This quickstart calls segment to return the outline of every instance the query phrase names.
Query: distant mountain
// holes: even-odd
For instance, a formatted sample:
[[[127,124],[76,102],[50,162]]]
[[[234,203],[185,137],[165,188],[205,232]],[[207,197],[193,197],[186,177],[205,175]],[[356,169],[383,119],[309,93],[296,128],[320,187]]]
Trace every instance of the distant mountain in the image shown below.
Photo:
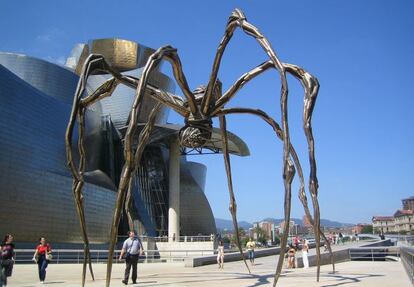
[[[355,225],[356,224],[338,222],[325,219],[321,219],[321,225],[328,228],[350,227]],[[216,225],[217,229],[224,230],[222,229],[233,230],[233,225],[232,220],[230,220],[215,218]],[[245,221],[241,221],[240,223],[239,221],[239,227],[241,227],[246,230],[252,227],[254,225],[250,223]],[[277,225],[278,225],[284,220],[282,219],[270,218],[266,218],[261,221],[266,221],[271,222]],[[296,223],[294,224],[302,225],[302,219],[296,218],[290,218]]]
[[[233,221],[224,219],[215,218],[216,228],[222,230],[226,229],[229,230],[233,230]],[[240,221],[239,223],[238,221],[239,227],[240,227],[246,230],[247,230],[253,226],[252,224],[245,221]]]
[[[356,224],[344,223],[333,221],[326,219],[321,219],[321,225],[328,228],[348,227],[351,227],[355,225]],[[283,219],[267,218],[266,218],[261,221],[268,221],[278,225],[279,224],[283,221]],[[290,218],[296,223],[294,224],[303,225],[302,220],[303,219],[295,218]]]
[[[325,227],[331,228],[332,227],[336,228],[337,227],[350,227],[355,226],[355,224],[349,223],[343,223],[329,220],[325,219],[321,219],[321,225]]]
[[[284,219],[268,218],[266,218],[261,221],[266,221],[271,222],[277,225],[279,225],[282,221],[283,223]],[[290,218],[296,223],[294,224],[302,225],[302,219],[294,218]]]

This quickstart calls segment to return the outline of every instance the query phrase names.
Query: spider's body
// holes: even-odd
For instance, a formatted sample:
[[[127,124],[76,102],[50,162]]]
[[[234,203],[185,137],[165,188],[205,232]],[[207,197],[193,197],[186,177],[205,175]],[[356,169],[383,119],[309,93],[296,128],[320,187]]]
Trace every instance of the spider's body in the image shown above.
[[[110,284],[113,257],[121,211],[125,207],[132,228],[129,210],[131,198],[131,190],[133,174],[140,162],[144,148],[148,143],[155,122],[155,118],[162,104],[168,106],[183,117],[185,125],[179,132],[178,137],[181,147],[198,148],[205,146],[212,137],[212,119],[217,117],[220,123],[221,137],[221,144],[226,170],[230,200],[229,208],[233,219],[234,231],[239,229],[236,215],[237,207],[233,190],[226,124],[226,116],[239,113],[254,115],[259,117],[272,127],[277,137],[283,141],[283,177],[285,189],[285,222],[290,222],[291,184],[296,171],[300,180],[300,190],[299,195],[307,216],[314,228],[317,253],[317,277],[319,281],[320,236],[325,237],[320,232],[320,222],[314,144],[311,123],[312,114],[319,86],[316,78],[298,66],[281,62],[269,42],[257,28],[248,22],[242,11],[235,9],[229,17],[224,35],[219,45],[207,86],[201,86],[191,92],[185,77],[177,50],[170,46],[161,47],[150,56],[139,79],[124,75],[117,71],[100,55],[91,54],[85,61],[75,96],[71,115],[66,134],[66,147],[68,164],[74,178],[73,190],[85,245],[85,258],[82,279],[82,286],[85,282],[86,262],[91,261],[82,200],[83,174],[85,167],[85,150],[83,146],[85,109],[90,105],[103,98],[110,96],[118,84],[124,84],[136,90],[136,96],[131,109],[128,126],[125,136],[124,147],[125,164],[122,170],[121,179],[118,188],[117,199],[113,218],[108,256],[106,287]],[[240,28],[248,35],[255,39],[270,59],[241,76],[228,90],[222,93],[222,85],[218,78],[218,72],[224,51],[236,28]],[[225,106],[245,84],[269,69],[278,71],[281,82],[281,126],[263,111],[249,108],[225,108]],[[287,114],[287,101],[288,91],[286,73],[290,73],[300,81],[305,91],[305,102],[303,112],[304,130],[308,143],[310,167],[309,186],[314,210],[313,219],[308,208],[303,174],[297,154],[290,142]],[[164,92],[148,85],[148,79],[151,72],[162,60],[167,60],[172,66],[174,76],[185,98]],[[153,109],[143,129],[137,135],[137,120],[142,100],[147,89],[151,91],[150,96],[158,102]],[[95,73],[107,73],[113,76],[90,95],[83,96],[88,76]],[[72,138],[74,125],[77,118],[79,119],[79,146],[80,159],[77,167],[74,163],[72,152]],[[285,250],[281,247],[274,283],[275,287],[281,272]],[[280,246],[286,246],[289,225],[285,224]],[[236,232],[236,242],[246,266],[250,270],[244,258],[238,232]],[[133,143],[138,136],[138,146],[133,149]]]
[[[185,119],[185,125],[180,131],[178,136],[180,144],[184,147],[193,148],[198,148],[202,147],[211,139],[213,126],[211,113],[204,114],[202,110],[202,105],[206,92],[206,86],[202,85],[195,89],[192,93],[194,97],[196,108],[196,113],[192,113],[189,109],[189,115]],[[217,79],[213,95],[212,100],[216,100],[221,94],[221,82]],[[188,109],[188,100],[182,105]],[[214,102],[208,105],[212,108],[214,106]]]
[[[191,119],[186,121],[186,125],[180,130],[178,135],[180,144],[184,147],[191,148],[198,148],[202,147],[211,139],[212,135],[212,123],[211,119]]]

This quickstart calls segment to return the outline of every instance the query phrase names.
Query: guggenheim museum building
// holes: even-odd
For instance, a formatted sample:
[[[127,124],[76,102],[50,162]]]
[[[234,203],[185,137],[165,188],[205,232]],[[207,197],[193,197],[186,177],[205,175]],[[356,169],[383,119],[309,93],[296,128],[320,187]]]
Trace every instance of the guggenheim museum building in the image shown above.
[[[18,242],[34,242],[42,235],[52,242],[67,243],[82,243],[79,224],[72,192],[72,177],[67,167],[64,137],[80,72],[87,56],[91,53],[102,54],[119,71],[139,78],[148,57],[154,50],[132,41],[117,39],[99,39],[75,45],[64,66],[59,65],[25,55],[0,51],[0,234],[11,233]],[[157,116],[156,125],[134,178],[132,215],[135,228],[140,235],[155,236],[186,236],[215,234],[216,228],[213,214],[204,192],[207,170],[206,166],[186,159],[193,154],[220,153],[221,147],[218,130],[212,133],[218,139],[215,145],[198,150],[190,150],[177,146],[176,140],[180,125],[167,123],[169,108],[164,108]],[[108,242],[119,177],[124,162],[123,153],[123,139],[135,93],[131,88],[119,85],[111,97],[106,98],[90,107],[86,114],[86,148],[87,160],[85,176],[84,200],[88,233],[92,243],[104,243]],[[159,69],[151,75],[149,83],[155,87],[171,93],[175,93],[175,82]],[[240,138],[229,132],[229,146],[232,154],[243,156],[249,155],[248,147]],[[107,79],[107,74],[89,76],[86,93],[91,93]],[[140,127],[145,123],[155,103],[150,97],[146,97],[139,119]],[[127,216],[123,214],[118,233],[124,235],[128,228]]]

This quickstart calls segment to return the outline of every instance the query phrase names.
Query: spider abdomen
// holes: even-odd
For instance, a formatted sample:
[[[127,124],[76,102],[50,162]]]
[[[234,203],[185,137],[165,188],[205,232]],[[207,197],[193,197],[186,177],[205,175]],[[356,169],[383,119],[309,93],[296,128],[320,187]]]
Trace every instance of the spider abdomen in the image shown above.
[[[181,146],[192,148],[198,148],[203,146],[211,139],[212,131],[212,125],[211,120],[207,121],[203,121],[189,122],[180,130],[179,135],[179,139]]]

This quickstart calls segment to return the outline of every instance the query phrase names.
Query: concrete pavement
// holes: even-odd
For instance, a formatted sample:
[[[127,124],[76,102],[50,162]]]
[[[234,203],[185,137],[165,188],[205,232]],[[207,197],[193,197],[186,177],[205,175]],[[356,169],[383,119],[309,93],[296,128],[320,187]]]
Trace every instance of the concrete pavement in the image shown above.
[[[248,274],[242,262],[225,263],[224,270],[219,270],[216,265],[205,266],[196,268],[184,268],[183,264],[161,263],[139,264],[138,284],[133,286],[203,287],[212,286],[234,287],[244,286],[248,287],[263,286],[272,286],[273,278],[277,256],[271,256],[256,259],[256,265],[252,267],[252,275]],[[330,286],[347,286],[351,287],[360,286],[370,287],[389,286],[407,287],[412,286],[406,274],[401,262],[359,262],[354,261],[336,264],[337,273],[332,274],[331,265],[321,266],[321,278],[318,284],[315,279],[316,268],[302,269],[284,269],[282,276],[277,286],[289,287]],[[81,265],[75,264],[51,264],[47,270],[46,286],[80,286]],[[37,278],[37,265],[16,265],[8,286],[30,287],[41,286]],[[94,264],[96,278],[94,282],[88,279],[86,286],[104,286],[106,266],[105,264]],[[124,264],[115,264],[113,269],[111,286],[122,286],[121,281],[124,268]]]

